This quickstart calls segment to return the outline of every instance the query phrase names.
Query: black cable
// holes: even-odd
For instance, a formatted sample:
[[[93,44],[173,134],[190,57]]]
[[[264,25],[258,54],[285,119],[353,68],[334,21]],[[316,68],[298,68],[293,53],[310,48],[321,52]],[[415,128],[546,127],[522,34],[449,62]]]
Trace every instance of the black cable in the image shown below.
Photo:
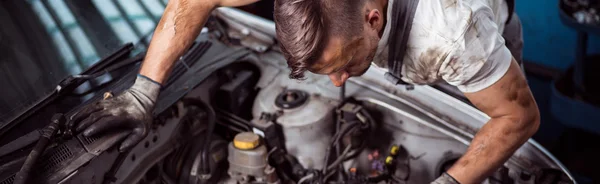
[[[347,161],[358,156],[367,146],[366,140],[362,139],[360,146],[356,149],[343,160],[346,161]]]
[[[336,149],[341,146],[341,139],[344,137],[353,130],[360,126],[357,126],[361,123],[358,121],[352,121],[347,123],[347,126],[343,127],[344,128],[339,128],[341,125],[341,121],[338,121],[338,123],[336,123],[336,127],[338,127],[336,132],[332,138],[332,140],[328,149],[325,156],[325,163],[321,171],[321,172],[325,173],[330,169],[328,169],[330,154],[331,156],[331,149]],[[338,174],[341,174],[338,172],[342,172],[342,175],[343,175],[343,165],[338,165],[341,167],[337,169]],[[336,152],[335,158],[339,160],[340,156],[345,156],[340,154]],[[341,159],[345,160],[348,158],[342,158]],[[323,181],[321,182],[327,182],[325,181],[327,180]],[[341,177],[345,177],[345,176],[341,176]],[[330,177],[326,177],[324,178],[328,178]],[[335,173],[337,172],[332,172]]]
[[[31,170],[36,163],[40,155],[44,152],[50,141],[57,132],[60,127],[64,126],[66,120],[63,114],[55,114],[52,118],[51,123],[43,129],[42,128],[42,133],[40,138],[33,149],[28,156],[24,163],[19,172],[17,172],[15,177],[14,184],[22,184],[27,183]]]
[[[332,144],[331,146],[338,147],[338,145],[341,145],[342,138],[346,136],[347,134],[351,133],[351,131],[356,129],[360,124],[358,121],[353,121],[355,122],[351,122],[340,131],[334,135],[333,139]]]
[[[203,108],[207,111],[208,119],[208,128],[206,134],[206,138],[205,138],[201,153],[201,162],[202,162],[200,170],[200,174],[206,175],[210,174],[210,167],[208,155],[210,150],[211,136],[214,130],[215,125],[216,121],[216,115],[214,110],[210,105],[203,101],[198,99],[194,99],[188,98],[189,99],[184,99],[184,101]]]
[[[218,115],[218,117],[223,119],[237,126],[242,127],[247,131],[250,131],[252,128],[252,126],[250,126],[250,122],[237,116],[237,115],[230,113],[218,108],[215,108],[215,111]]]
[[[118,170],[122,164],[123,164],[126,159],[128,155],[131,150],[126,151],[128,152],[119,152],[119,153],[115,161],[112,165],[108,172],[107,171],[104,175],[104,179],[103,184],[109,184],[114,182],[118,179],[115,176],[118,171]]]
[[[349,153],[352,146],[352,144],[349,144],[344,150],[340,156],[340,157],[337,158],[332,164],[328,166],[326,171],[324,172],[328,173],[326,172],[335,168],[335,166],[340,165],[344,159],[345,156]]]
[[[341,128],[334,134],[333,139],[330,146],[336,149],[341,146],[341,142],[343,138],[349,134],[359,130],[367,129],[372,127],[371,125],[372,119],[370,115],[363,111],[360,111],[365,115],[369,122],[370,123],[364,124],[359,121],[353,121],[346,123],[345,127]],[[357,156],[360,154],[360,150],[364,149],[366,147],[366,143],[364,139],[362,140],[360,146],[351,154],[349,156],[347,152],[341,155],[336,153],[336,158],[345,161]],[[327,172],[329,169],[322,171],[326,173],[325,174],[324,182],[335,173],[338,173],[339,177],[338,180],[344,180],[346,176],[344,172],[343,165],[339,164],[333,164],[341,167],[335,171],[331,173]],[[326,164],[328,164],[328,158],[326,155]]]
[[[345,157],[349,152],[352,146],[350,143],[344,150],[340,156],[330,165],[327,168],[324,172],[326,176],[324,179],[325,183],[333,174],[338,173],[343,171],[343,169],[340,172],[339,168],[338,169],[337,171],[333,170],[337,167],[339,167],[341,166],[343,168],[342,163],[344,159],[345,161]],[[338,180],[344,179],[342,178],[338,178]],[[332,170],[331,171],[331,172],[328,171]],[[343,183],[343,180],[342,181]]]

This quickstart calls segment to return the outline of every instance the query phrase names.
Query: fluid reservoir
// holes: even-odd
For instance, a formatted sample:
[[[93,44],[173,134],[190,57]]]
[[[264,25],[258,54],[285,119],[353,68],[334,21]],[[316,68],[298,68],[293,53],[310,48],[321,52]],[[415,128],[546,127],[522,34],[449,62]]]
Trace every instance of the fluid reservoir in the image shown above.
[[[288,89],[282,88],[275,83],[262,90],[258,95],[254,105],[253,112],[254,118],[260,118],[261,113],[274,113],[279,114],[276,119],[276,123],[281,125],[285,139],[286,150],[292,155],[296,157],[302,166],[307,169],[321,169],[323,165],[324,159],[329,142],[331,140],[334,123],[334,118],[333,109],[336,107],[323,97],[298,89]]]
[[[230,165],[229,169],[229,173],[231,177],[239,181],[243,182],[247,182],[251,177],[256,178],[264,178],[266,174],[265,173],[265,169],[268,164],[266,160],[267,154],[267,149],[261,141],[259,136],[251,132],[243,132],[236,135],[233,141],[229,145],[228,152],[229,150],[228,160]]]

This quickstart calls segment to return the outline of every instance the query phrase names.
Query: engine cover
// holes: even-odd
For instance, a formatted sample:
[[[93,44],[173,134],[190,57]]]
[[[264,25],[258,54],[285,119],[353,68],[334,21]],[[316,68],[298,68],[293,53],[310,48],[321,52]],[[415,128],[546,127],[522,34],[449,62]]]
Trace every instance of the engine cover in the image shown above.
[[[324,97],[298,89],[283,88],[275,84],[268,86],[259,93],[254,104],[253,111],[253,116],[255,120],[261,117],[261,113],[280,113],[275,122],[281,125],[285,139],[285,143],[288,153],[296,157],[302,166],[307,169],[321,169],[324,164],[324,157],[331,139],[334,126],[334,111],[335,105]]]

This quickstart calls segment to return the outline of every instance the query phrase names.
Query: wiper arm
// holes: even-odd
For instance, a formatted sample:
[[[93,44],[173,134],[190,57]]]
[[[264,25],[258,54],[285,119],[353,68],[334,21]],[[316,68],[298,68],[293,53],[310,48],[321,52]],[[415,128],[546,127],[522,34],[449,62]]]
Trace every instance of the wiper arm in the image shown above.
[[[134,48],[134,45],[131,43],[127,43],[116,51],[100,60],[100,61],[96,63],[91,66],[86,70],[81,73],[81,75],[87,75],[91,74],[96,73],[114,64],[121,58],[128,55]]]
[[[36,102],[27,109],[23,111],[4,124],[0,126],[0,139],[4,138],[5,134],[22,121],[26,119],[36,112],[54,101],[65,94],[73,91],[82,84],[89,80],[100,76],[104,74],[122,67],[142,60],[144,54],[140,54],[135,57],[126,60],[122,60],[123,58],[128,56],[134,48],[133,43],[127,43],[116,51],[97,62],[84,71],[77,75],[71,75],[59,82],[59,83],[53,92],[47,95]]]

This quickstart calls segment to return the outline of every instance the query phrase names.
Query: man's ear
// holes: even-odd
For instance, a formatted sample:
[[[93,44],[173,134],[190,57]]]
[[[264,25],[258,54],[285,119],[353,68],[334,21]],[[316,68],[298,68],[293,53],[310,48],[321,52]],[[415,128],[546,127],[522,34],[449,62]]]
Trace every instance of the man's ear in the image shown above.
[[[383,23],[381,13],[378,9],[373,9],[369,11],[366,17],[366,20],[368,24],[369,24],[371,28],[378,30],[380,29]]]

